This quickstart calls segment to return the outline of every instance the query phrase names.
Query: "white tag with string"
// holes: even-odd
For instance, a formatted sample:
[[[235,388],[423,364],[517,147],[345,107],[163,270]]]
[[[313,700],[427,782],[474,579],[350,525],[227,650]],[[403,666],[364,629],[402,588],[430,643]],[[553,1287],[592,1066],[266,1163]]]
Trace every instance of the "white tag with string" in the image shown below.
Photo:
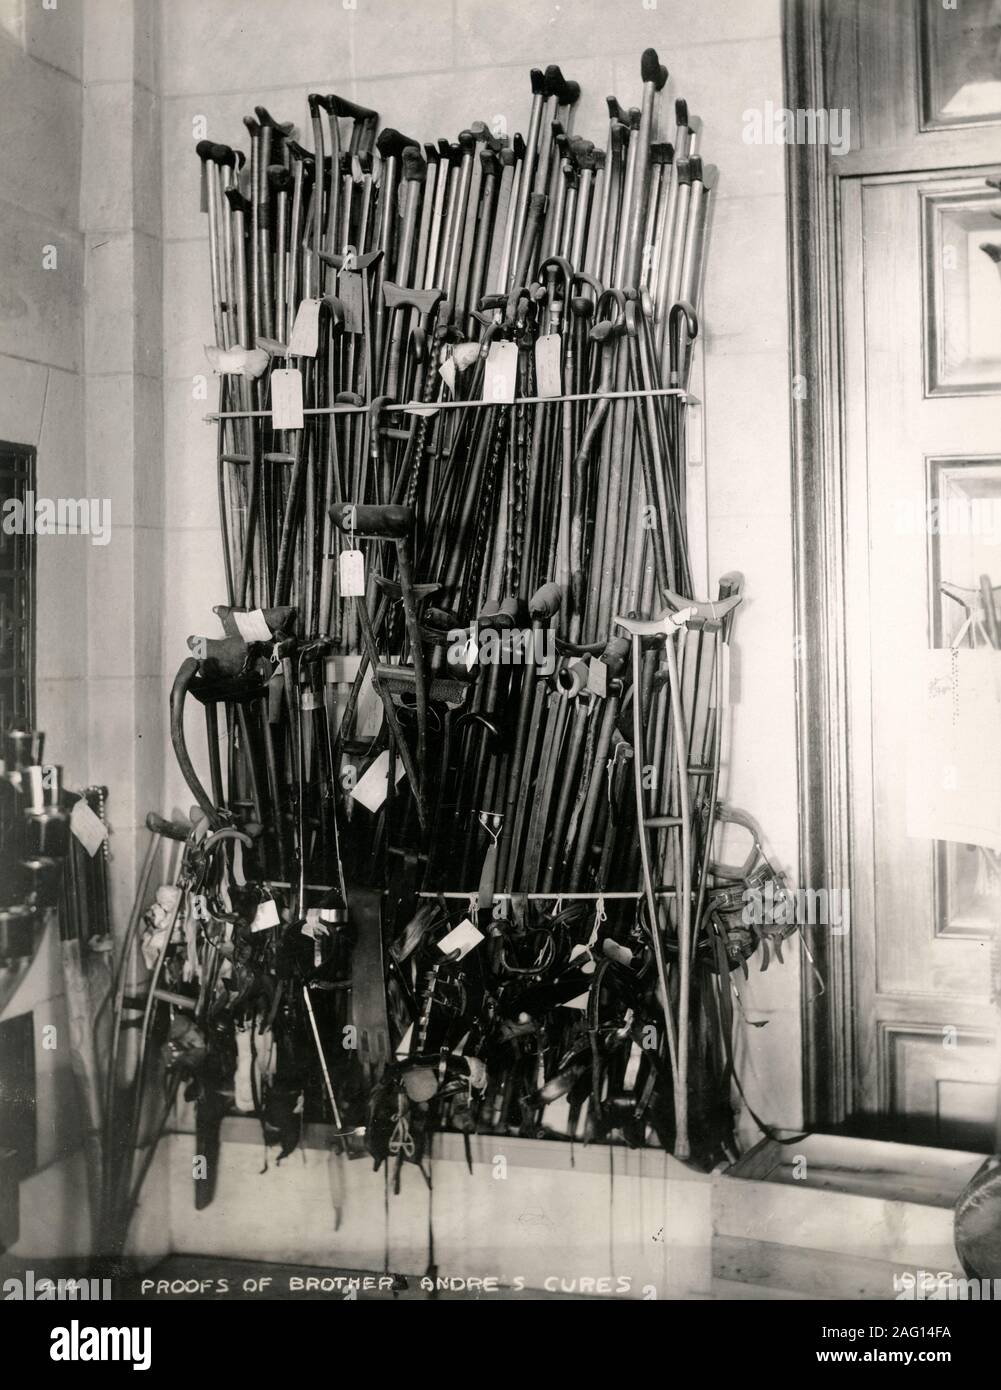
[[[485,365],[482,400],[500,404],[515,402],[516,397],[518,357],[518,348],[516,343],[496,340],[491,343]]]
[[[271,379],[272,425],[275,430],[295,430],[302,429],[304,424],[303,405],[303,385],[301,372],[296,367],[272,370]]]
[[[453,356],[449,356],[442,364],[439,369],[439,374],[449,391],[454,394],[455,393],[456,373],[456,364]]]
[[[563,1001],[561,1006],[570,1009],[586,1010],[588,1005],[588,994],[584,993],[568,1001]]]
[[[338,295],[344,311],[344,333],[361,334],[364,328],[364,294],[361,273],[340,273],[338,280]]]
[[[274,899],[269,895],[258,904],[251,926],[251,931],[256,932],[269,929],[280,924],[280,916]]]
[[[273,635],[261,609],[256,609],[246,612],[233,610],[233,616],[238,632],[245,642],[249,644],[254,643],[269,642],[273,641]]]
[[[605,698],[607,694],[607,679],[608,669],[604,661],[594,655],[590,657],[588,668],[587,691],[601,698]]]
[[[289,355],[313,357],[317,355],[319,340],[319,316],[322,301],[316,297],[302,300],[296,315],[288,344]]]
[[[389,750],[383,750],[362,776],[351,791],[351,797],[374,813],[380,809],[386,798],[388,789]],[[398,758],[396,765],[396,781],[398,784],[406,771]]]
[[[550,333],[538,338],[535,345],[536,391],[539,397],[559,397],[562,393],[562,365],[561,361],[562,345],[560,334]]]
[[[437,943],[438,949],[447,956],[458,949],[460,960],[484,940],[483,934],[478,930],[468,918],[464,918],[458,925]]]
[[[107,828],[91,808],[84,798],[80,798],[72,807],[70,825],[73,834],[86,850],[92,859],[108,836]]]
[[[341,598],[354,597],[364,597],[365,591],[364,556],[360,550],[352,549],[341,552],[339,559],[339,578]]]

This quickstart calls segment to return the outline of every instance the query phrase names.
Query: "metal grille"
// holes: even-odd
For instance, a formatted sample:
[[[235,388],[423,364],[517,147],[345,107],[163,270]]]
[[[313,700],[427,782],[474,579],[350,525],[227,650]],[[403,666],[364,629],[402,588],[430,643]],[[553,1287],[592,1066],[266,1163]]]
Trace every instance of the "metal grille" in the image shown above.
[[[34,502],[35,449],[0,441],[0,733],[12,728],[33,728],[35,697],[35,561],[34,537],[23,524],[15,527],[13,510],[6,505],[9,499],[17,499],[21,519]]]

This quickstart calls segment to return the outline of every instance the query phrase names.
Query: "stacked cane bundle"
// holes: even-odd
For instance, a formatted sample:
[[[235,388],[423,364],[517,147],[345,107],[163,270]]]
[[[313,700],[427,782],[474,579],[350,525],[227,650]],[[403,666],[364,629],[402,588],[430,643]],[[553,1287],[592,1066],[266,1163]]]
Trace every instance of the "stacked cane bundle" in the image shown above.
[[[686,521],[686,407],[716,170],[700,159],[701,122],[678,100],[672,141],[657,140],[657,102],[668,75],[651,49],[642,55],[640,107],[625,109],[611,97],[605,150],[572,133],[579,88],[555,67],[533,71],[527,133],[509,141],[480,122],[434,145],[379,127],[377,113],[333,95],[309,95],[311,151],[261,106],[246,120],[251,154],[201,143],[216,343],[208,352],[220,376],[219,492],[228,591],[221,638],[193,637],[172,694],[173,747],[210,831],[236,824],[252,841],[203,912],[248,967],[278,983],[265,1024],[276,1031],[278,1057],[260,1109],[288,1116],[304,1091],[348,1129],[366,1119],[369,1151],[420,1160],[430,1123],[662,1143],[689,1155],[688,1097],[697,1101],[696,1152],[710,1162],[732,1149],[729,973],[770,933],[742,922],[741,893],[773,876],[752,824],[719,804],[730,634],[741,581],[729,575],[712,601],[694,600]],[[222,971],[209,998],[200,991],[203,1024],[230,1011],[238,1029],[263,1020]],[[199,780],[184,739],[183,710],[189,692],[206,706],[211,788]],[[752,844],[739,869],[714,861],[716,825],[739,818]],[[335,1061],[342,1029],[358,1043]]]

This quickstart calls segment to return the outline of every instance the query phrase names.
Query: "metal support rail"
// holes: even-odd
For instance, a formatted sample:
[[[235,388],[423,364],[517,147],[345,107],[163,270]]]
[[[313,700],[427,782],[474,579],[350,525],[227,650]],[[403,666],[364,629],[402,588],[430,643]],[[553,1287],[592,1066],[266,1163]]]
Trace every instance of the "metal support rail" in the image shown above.
[[[400,413],[432,416],[440,410],[509,406],[513,404],[554,404],[565,402],[642,399],[650,397],[679,396],[689,404],[699,404],[698,398],[685,390],[676,387],[538,396],[517,397],[514,401],[485,399],[445,401],[431,404],[416,402],[388,404],[382,407],[383,413]],[[359,405],[343,404],[324,407],[303,407],[303,416],[338,415],[358,415],[367,413],[370,408],[368,402]],[[217,423],[223,419],[271,418],[271,410],[215,411],[204,417],[206,423]]]

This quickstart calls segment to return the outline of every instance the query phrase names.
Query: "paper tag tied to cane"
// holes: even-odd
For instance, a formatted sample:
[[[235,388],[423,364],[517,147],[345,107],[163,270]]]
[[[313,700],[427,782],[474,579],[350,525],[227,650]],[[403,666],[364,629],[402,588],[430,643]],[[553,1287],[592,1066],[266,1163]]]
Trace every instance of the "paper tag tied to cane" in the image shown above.
[[[280,916],[274,899],[269,894],[259,903],[251,924],[251,931],[256,932],[268,929],[280,925]]]
[[[458,925],[437,943],[438,949],[445,955],[449,955],[458,949],[460,960],[484,940],[483,934],[478,930],[468,918],[464,918]]]
[[[356,272],[342,272],[338,278],[338,296],[344,311],[343,332],[360,335],[364,330],[364,293],[362,275]]]
[[[538,396],[547,398],[558,397],[562,394],[562,366],[561,362],[562,344],[559,334],[551,333],[540,336],[535,343],[536,392]]]
[[[448,356],[439,368],[439,374],[449,391],[454,395],[456,383],[456,373],[457,369],[454,357]]]
[[[261,609],[255,609],[245,612],[233,610],[233,616],[238,632],[246,643],[270,643],[273,639],[273,635]]]
[[[518,358],[518,349],[516,343],[496,340],[491,343],[485,365],[482,400],[500,404],[515,402],[516,397]]]
[[[295,430],[302,429],[304,424],[303,403],[303,384],[301,372],[296,368],[284,368],[272,370],[271,379],[272,426],[275,430]]]
[[[353,597],[365,597],[365,587],[364,558],[362,551],[355,549],[351,549],[341,552],[339,558],[339,585],[342,598]]]
[[[588,667],[587,691],[600,698],[606,698],[607,692],[608,668],[604,661],[595,656],[591,656]]]
[[[319,318],[322,301],[316,297],[302,300],[296,315],[288,344],[289,355],[312,357],[317,355],[319,343]]]
[[[380,809],[386,798],[388,792],[389,768],[389,750],[383,750],[358,781],[351,791],[351,797],[374,813]],[[397,783],[402,779],[405,770],[401,762],[397,761],[395,779]]]
[[[90,857],[94,857],[107,837],[107,828],[91,808],[85,799],[81,797],[72,807],[70,825],[73,834],[86,850]]]

